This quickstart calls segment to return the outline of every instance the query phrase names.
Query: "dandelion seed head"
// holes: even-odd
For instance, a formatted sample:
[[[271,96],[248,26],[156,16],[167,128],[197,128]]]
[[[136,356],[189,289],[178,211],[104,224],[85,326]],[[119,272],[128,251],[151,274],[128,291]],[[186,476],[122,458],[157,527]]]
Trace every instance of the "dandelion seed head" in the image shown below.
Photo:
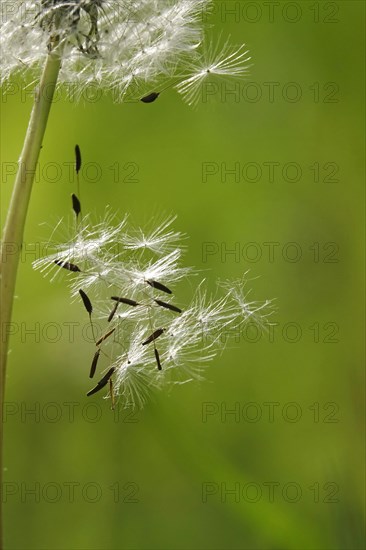
[[[6,79],[14,72],[24,73],[25,69],[37,74],[50,48],[50,41],[56,37],[59,42],[63,42],[64,52],[60,81],[69,84],[74,83],[80,94],[88,86],[103,83],[103,87],[114,90],[122,98],[131,86],[138,88],[170,74],[175,58],[197,47],[201,39],[200,17],[207,4],[207,0],[153,0],[121,0],[117,1],[99,0],[44,0],[37,2],[26,1],[14,3],[4,10],[1,34],[2,66],[2,79]]]
[[[200,54],[204,39],[203,14],[209,10],[211,0],[67,0],[42,0],[34,3],[29,0],[5,4],[2,14],[0,46],[2,54],[0,64],[0,83],[6,82],[15,74],[31,85],[38,81],[41,69],[48,54],[56,45],[62,45],[62,63],[58,83],[73,100],[79,100],[98,90],[111,93],[115,101],[135,100],[143,97],[155,88],[161,91],[181,81],[178,89],[190,103],[197,97],[199,87],[207,73],[225,76],[240,76],[244,73],[239,64],[248,61],[240,48],[233,54],[228,43],[221,47],[208,47],[202,59]]]

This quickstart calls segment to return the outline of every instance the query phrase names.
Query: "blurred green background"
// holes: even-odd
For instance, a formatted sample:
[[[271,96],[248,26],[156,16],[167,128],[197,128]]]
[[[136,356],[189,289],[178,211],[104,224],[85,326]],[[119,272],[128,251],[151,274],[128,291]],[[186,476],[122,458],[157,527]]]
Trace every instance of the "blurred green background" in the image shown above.
[[[53,107],[41,155],[42,175],[34,187],[25,236],[27,251],[20,266],[13,319],[16,332],[11,341],[6,393],[5,440],[5,542],[8,549],[356,549],[364,547],[363,516],[364,495],[363,306],[364,35],[364,3],[357,1],[325,2],[280,2],[271,21],[267,2],[216,2],[211,22],[235,43],[246,42],[254,61],[249,78],[239,85],[239,96],[224,96],[222,85],[213,101],[191,110],[173,91],[167,91],[152,106],[135,103],[116,105],[109,98],[77,104],[61,96]],[[32,269],[32,244],[50,236],[41,223],[50,223],[70,212],[70,193],[75,190],[66,170],[54,183],[51,163],[73,162],[74,143],[80,144],[84,163],[99,163],[102,178],[94,183],[92,171],[83,181],[83,207],[102,215],[107,204],[141,225],[159,213],[178,213],[176,228],[189,234],[186,263],[202,269],[211,287],[217,278],[238,278],[249,268],[253,299],[276,298],[275,331],[257,336],[250,330],[216,359],[207,372],[208,382],[189,384],[158,393],[142,412],[118,410],[114,415],[98,393],[91,403],[85,396],[91,346],[81,337],[86,314],[78,304],[70,304],[66,280],[52,284]],[[5,163],[17,162],[31,107],[31,97],[24,102],[19,93],[2,97],[2,153],[1,210],[3,223],[13,181],[4,172]],[[69,341],[67,323],[77,322],[74,342]],[[241,172],[238,178],[223,173],[237,163]],[[131,164],[138,165],[134,183],[128,180]],[[202,180],[206,162],[216,173]],[[269,176],[269,163],[276,163],[273,182]],[[240,257],[225,253],[236,246]],[[207,243],[215,243],[208,256]],[[52,331],[51,322],[62,328]],[[115,181],[115,166],[121,170]]]

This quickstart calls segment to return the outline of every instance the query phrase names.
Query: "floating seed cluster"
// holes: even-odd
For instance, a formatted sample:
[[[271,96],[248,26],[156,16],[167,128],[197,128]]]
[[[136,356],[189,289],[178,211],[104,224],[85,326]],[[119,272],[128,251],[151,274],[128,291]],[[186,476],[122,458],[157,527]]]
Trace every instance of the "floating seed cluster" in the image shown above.
[[[196,276],[191,268],[181,266],[183,235],[170,229],[174,218],[166,220],[147,231],[140,228],[131,228],[126,217],[121,221],[108,213],[102,221],[95,223],[90,216],[82,216],[81,200],[73,193],[72,200],[74,218],[71,230],[72,235],[66,243],[47,243],[52,252],[34,262],[34,267],[52,275],[53,279],[63,272],[68,279],[73,297],[81,301],[89,317],[94,343],[88,368],[90,379],[100,374],[101,378],[86,394],[93,395],[109,385],[109,394],[113,407],[116,397],[120,397],[125,404],[142,406],[151,390],[169,384],[181,384],[202,376],[203,367],[216,356],[232,335],[237,339],[244,323],[250,321],[261,322],[269,302],[259,303],[248,301],[244,280],[220,283],[218,290],[222,295],[210,296],[204,288],[204,281],[196,283],[193,298],[185,307],[174,297],[173,290],[179,281]],[[78,177],[81,165],[80,148],[76,146],[76,172]],[[53,234],[62,227],[59,223]]]

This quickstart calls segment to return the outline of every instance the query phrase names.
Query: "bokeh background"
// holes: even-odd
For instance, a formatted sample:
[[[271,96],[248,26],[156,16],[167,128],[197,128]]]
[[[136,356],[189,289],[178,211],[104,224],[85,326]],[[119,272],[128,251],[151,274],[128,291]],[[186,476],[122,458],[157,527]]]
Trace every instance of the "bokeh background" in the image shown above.
[[[286,549],[349,550],[363,547],[364,466],[363,295],[364,43],[364,3],[357,1],[271,3],[275,13],[271,19],[267,2],[215,2],[215,12],[210,19],[216,33],[231,34],[233,42],[246,42],[254,60],[249,77],[229,96],[219,87],[213,101],[191,109],[171,90],[150,105],[131,103],[116,106],[109,97],[77,104],[61,95],[54,104],[41,156],[41,174],[34,188],[25,236],[26,248],[19,271],[6,390],[5,441],[5,542],[8,549]],[[51,284],[30,266],[35,256],[32,245],[50,236],[46,225],[70,212],[70,195],[75,189],[64,163],[72,162],[75,142],[81,146],[84,163],[98,163],[102,175],[93,183],[93,168],[82,180],[83,207],[102,216],[107,204],[142,225],[161,213],[178,213],[176,228],[189,234],[186,262],[202,270],[212,289],[217,278],[238,278],[249,269],[253,299],[275,298],[274,332],[256,334],[252,329],[231,340],[225,353],[215,360],[207,372],[207,382],[185,385],[155,395],[143,411],[112,411],[99,393],[92,402],[86,398],[91,346],[82,336],[86,316],[80,304],[70,303],[66,280]],[[18,93],[1,97],[2,158],[1,209],[3,221],[13,181],[3,169],[19,157],[32,101]],[[237,178],[223,172],[236,164],[242,173]],[[215,173],[202,181],[206,162]],[[69,323],[76,323],[74,342],[69,338]],[[50,162],[64,167],[56,178]],[[275,163],[274,177],[270,179],[268,163]],[[189,300],[189,292],[183,289],[180,301]]]

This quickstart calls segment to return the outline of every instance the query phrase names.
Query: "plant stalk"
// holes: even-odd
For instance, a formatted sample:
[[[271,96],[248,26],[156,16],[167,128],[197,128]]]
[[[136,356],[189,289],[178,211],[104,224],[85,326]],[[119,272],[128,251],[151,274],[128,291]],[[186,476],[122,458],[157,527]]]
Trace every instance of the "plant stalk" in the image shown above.
[[[34,102],[24,143],[19,162],[11,199],[5,222],[0,251],[0,337],[0,432],[0,486],[2,490],[3,456],[3,413],[9,334],[17,271],[21,252],[25,222],[36,168],[52,102],[61,64],[61,47],[59,46],[50,51],[47,57],[39,85],[35,94]],[[2,510],[2,500],[0,497],[0,549],[3,549]]]

